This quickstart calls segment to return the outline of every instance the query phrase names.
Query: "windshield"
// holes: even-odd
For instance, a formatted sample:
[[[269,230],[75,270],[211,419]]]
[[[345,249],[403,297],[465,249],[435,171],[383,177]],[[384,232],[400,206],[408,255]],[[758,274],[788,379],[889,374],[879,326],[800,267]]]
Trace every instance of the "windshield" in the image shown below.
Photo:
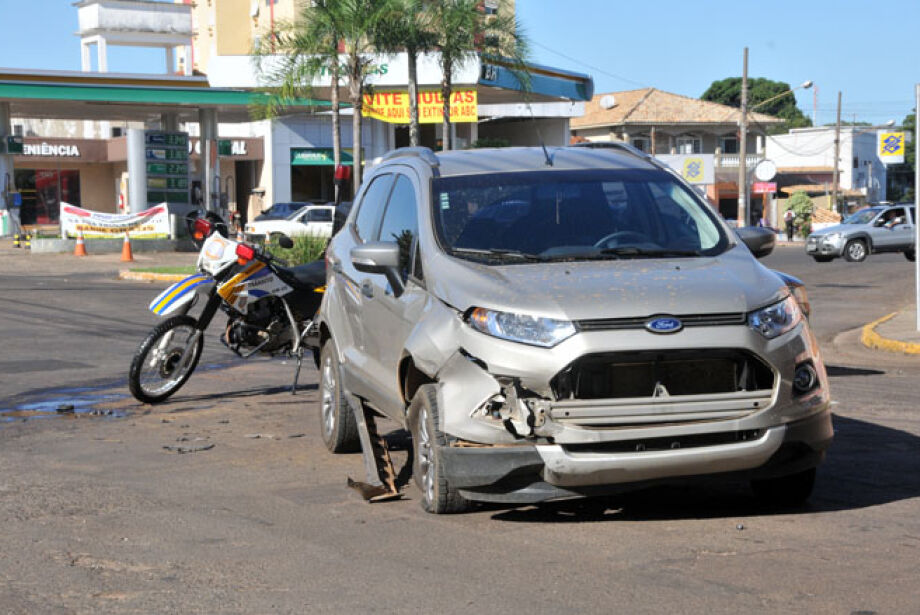
[[[443,247],[457,257],[489,261],[581,260],[631,258],[711,256],[725,251],[729,242],[711,211],[667,172],[626,170],[548,171],[540,171],[436,178],[433,182],[433,205],[436,230]]]
[[[881,208],[867,208],[856,212],[844,220],[842,224],[868,224],[881,210]]]

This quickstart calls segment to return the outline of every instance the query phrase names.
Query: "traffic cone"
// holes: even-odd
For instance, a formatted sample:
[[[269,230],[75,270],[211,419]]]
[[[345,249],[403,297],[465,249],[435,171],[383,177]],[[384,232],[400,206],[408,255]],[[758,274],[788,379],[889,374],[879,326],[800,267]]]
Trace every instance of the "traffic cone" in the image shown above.
[[[132,262],[134,261],[128,232],[125,232],[125,236],[121,256],[121,262]]]
[[[74,255],[80,257],[87,256],[87,252],[86,249],[83,234],[81,229],[78,233],[77,240],[75,248]]]

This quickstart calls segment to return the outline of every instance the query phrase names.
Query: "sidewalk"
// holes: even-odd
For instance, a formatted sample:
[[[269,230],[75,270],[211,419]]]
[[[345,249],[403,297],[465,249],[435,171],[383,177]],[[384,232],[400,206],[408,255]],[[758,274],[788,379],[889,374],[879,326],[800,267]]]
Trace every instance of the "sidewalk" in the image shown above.
[[[920,355],[920,333],[917,329],[917,317],[916,306],[911,306],[897,312],[885,316],[863,327],[861,338],[862,344],[869,348],[904,354]]]
[[[134,254],[134,262],[121,262],[119,254],[92,254],[92,244],[88,245],[89,254],[83,258],[67,254],[32,253],[25,248],[13,248],[11,238],[0,238],[0,257],[8,273],[45,275],[52,274],[63,275],[81,273],[95,273],[117,277],[119,271],[124,269],[166,266],[194,265],[198,255],[194,252],[147,252]]]

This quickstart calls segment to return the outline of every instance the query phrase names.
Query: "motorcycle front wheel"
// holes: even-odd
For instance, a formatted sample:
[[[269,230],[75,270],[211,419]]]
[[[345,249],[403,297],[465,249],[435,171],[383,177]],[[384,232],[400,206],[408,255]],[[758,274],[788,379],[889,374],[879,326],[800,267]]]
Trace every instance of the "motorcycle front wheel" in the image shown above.
[[[142,342],[134,356],[129,371],[129,388],[133,396],[141,402],[153,404],[163,401],[183,386],[196,367],[203,348],[203,336],[198,329],[196,319],[184,315],[169,318],[155,327]]]

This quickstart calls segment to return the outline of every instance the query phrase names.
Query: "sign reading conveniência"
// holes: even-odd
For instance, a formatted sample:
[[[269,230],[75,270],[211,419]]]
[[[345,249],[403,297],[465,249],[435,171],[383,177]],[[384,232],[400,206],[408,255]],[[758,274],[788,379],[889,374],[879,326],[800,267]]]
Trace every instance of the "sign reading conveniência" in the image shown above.
[[[375,90],[373,94],[365,94],[362,112],[363,116],[390,123],[409,124],[409,96],[405,90]],[[453,90],[451,97],[450,111],[452,123],[478,121],[478,92],[474,89]],[[439,90],[420,90],[419,95],[419,123],[443,123],[443,100]]]

